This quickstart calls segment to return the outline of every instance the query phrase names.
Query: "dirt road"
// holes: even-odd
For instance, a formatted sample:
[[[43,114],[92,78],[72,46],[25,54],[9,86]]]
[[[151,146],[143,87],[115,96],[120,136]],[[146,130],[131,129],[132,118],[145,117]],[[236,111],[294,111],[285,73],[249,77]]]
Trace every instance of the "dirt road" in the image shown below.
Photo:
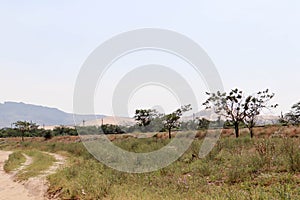
[[[3,166],[6,159],[7,160],[9,155],[11,152],[4,151],[0,151],[0,200],[14,200],[18,199],[27,200],[35,200],[36,198],[30,195],[29,191],[25,188],[25,186],[20,183],[14,182],[13,179],[13,174],[8,174],[3,170]]]
[[[23,183],[15,182],[14,180],[14,176],[16,173],[7,174],[3,169],[4,163],[8,158],[8,156],[13,152],[4,151],[0,151],[0,200],[42,200],[47,199],[44,194],[47,192],[48,184],[47,186],[46,176],[55,172],[60,166],[64,164],[65,158],[59,155],[55,154],[49,154],[55,157],[57,161],[46,171],[42,174],[36,177],[31,178],[27,181]],[[31,162],[30,157],[26,156],[26,160],[25,164],[21,168],[21,169],[25,167]]]

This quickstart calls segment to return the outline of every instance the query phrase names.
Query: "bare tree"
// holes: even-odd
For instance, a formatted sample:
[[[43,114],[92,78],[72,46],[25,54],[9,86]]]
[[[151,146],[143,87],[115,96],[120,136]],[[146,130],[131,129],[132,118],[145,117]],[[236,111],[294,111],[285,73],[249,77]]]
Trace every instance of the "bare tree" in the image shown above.
[[[253,138],[253,129],[255,126],[257,122],[257,117],[262,113],[260,112],[264,109],[270,109],[275,108],[279,105],[277,104],[270,105],[270,101],[275,95],[274,93],[270,93],[268,89],[267,89],[263,91],[260,91],[256,94],[252,96],[248,96],[245,101],[245,102],[247,109],[245,110],[246,116],[244,120],[245,124],[247,127],[249,129],[251,138]]]
[[[222,93],[219,91],[216,93],[205,93],[210,96],[209,97],[203,105],[205,105],[207,110],[208,109],[213,109],[215,113],[219,115],[220,116],[222,116],[228,120],[231,121],[234,126],[235,132],[236,137],[239,137],[239,126],[241,122],[243,122],[246,116],[246,111],[248,108],[244,98],[243,97],[243,93],[241,90],[237,89],[232,89],[228,95],[226,92]]]

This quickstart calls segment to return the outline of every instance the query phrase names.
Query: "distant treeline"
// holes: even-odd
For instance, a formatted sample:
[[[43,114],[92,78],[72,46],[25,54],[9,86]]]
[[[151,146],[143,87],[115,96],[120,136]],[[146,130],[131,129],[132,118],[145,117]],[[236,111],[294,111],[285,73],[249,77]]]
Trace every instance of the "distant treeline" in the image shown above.
[[[0,138],[13,137],[40,137],[51,138],[54,136],[64,136],[68,135],[70,136],[74,136],[78,135],[76,129],[66,127],[62,126],[57,126],[59,127],[56,127],[52,130],[46,130],[42,128],[38,128],[32,129],[22,130],[18,128],[6,128],[0,129]]]
[[[234,89],[227,93],[223,93],[219,91],[216,93],[206,93],[210,97],[203,104],[208,109],[213,109],[218,116],[217,120],[213,121],[203,118],[194,118],[188,121],[181,120],[183,113],[192,110],[191,105],[185,105],[169,114],[159,113],[155,110],[149,109],[137,109],[134,117],[136,124],[132,126],[121,126],[109,124],[105,124],[99,127],[95,126],[87,127],[82,127],[71,128],[63,126],[56,127],[52,130],[46,130],[40,127],[36,124],[32,122],[20,121],[13,123],[14,126],[10,128],[4,128],[0,130],[0,137],[22,137],[22,141],[26,137],[43,137],[48,140],[54,136],[71,136],[93,134],[118,134],[140,132],[169,132],[169,138],[171,138],[171,131],[173,130],[177,131],[214,129],[219,128],[234,128],[236,137],[239,137],[239,128],[248,128],[250,132],[251,137],[253,137],[253,127],[257,126],[258,121],[258,117],[264,109],[275,109],[279,104],[270,104],[270,100],[274,97],[275,93],[271,93],[268,89],[258,92],[254,95],[244,95],[242,90]],[[300,101],[292,106],[290,112],[281,115],[277,123],[279,125],[300,125]]]
[[[158,119],[151,121],[151,126],[141,126],[137,124],[132,126],[121,126],[109,124],[105,124],[99,127],[95,126],[77,127],[72,128],[64,126],[58,126],[51,130],[46,130],[31,122],[23,122],[23,124],[28,123],[28,127],[23,127],[17,126],[13,128],[4,128],[0,129],[0,138],[15,137],[44,137],[45,139],[49,139],[55,136],[77,136],[79,132],[81,135],[94,134],[119,134],[141,132],[164,132],[168,131],[161,125],[163,123]],[[217,120],[215,121],[210,121],[204,118],[181,122],[180,128],[177,129],[177,131],[182,130],[182,131],[189,130],[204,130],[210,128],[231,128],[234,126],[228,121]],[[245,124],[240,124],[241,128],[245,128]],[[19,124],[22,122],[18,122]]]

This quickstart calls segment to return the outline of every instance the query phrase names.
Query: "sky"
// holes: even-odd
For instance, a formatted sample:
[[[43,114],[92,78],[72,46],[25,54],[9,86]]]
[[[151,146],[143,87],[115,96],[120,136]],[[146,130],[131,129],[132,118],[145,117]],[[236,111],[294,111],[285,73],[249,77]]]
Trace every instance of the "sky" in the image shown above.
[[[0,88],[1,92],[0,102],[13,101],[55,107],[67,112],[73,112],[73,95],[76,79],[84,62],[93,51],[98,46],[115,35],[140,28],[157,28],[175,31],[188,37],[199,44],[213,61],[220,75],[226,91],[237,87],[250,94],[268,88],[276,95],[273,101],[279,104],[276,114],[288,111],[292,105],[300,100],[299,88],[300,84],[300,2],[296,0],[226,0],[193,0],[189,1],[169,0],[161,1],[157,0],[147,1],[134,0],[120,1],[80,1],[76,0],[64,1],[13,1],[0,1]],[[123,75],[113,78],[119,66],[131,63],[143,62],[147,59],[153,61],[149,55],[138,55],[120,64],[115,63],[115,71],[110,73],[104,86],[107,90],[98,90],[95,95],[95,102],[99,102],[103,96],[113,90],[113,84]],[[134,94],[135,102],[142,102],[143,94],[152,92],[167,99],[173,95],[165,91],[165,97],[160,89],[145,88],[144,93]],[[111,109],[108,105],[103,106],[95,105],[96,113],[111,114]],[[177,58],[164,58],[174,64]],[[154,53],[158,59],[157,63],[162,62],[161,56]],[[104,102],[108,104],[111,100],[107,98]],[[128,107],[133,111],[134,104]],[[204,91],[206,87],[198,85]],[[176,106],[175,100],[169,100]],[[204,97],[197,98],[201,101]]]

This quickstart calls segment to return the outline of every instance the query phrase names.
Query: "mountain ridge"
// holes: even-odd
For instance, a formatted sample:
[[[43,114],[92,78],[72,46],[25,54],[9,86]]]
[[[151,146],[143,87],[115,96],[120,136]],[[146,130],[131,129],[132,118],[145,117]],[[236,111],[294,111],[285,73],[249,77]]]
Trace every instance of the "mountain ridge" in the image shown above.
[[[22,102],[16,102],[8,101],[0,104],[0,128],[7,127],[11,127],[14,122],[19,121],[31,121],[41,126],[43,125],[47,126],[56,125],[74,125],[73,113],[67,113],[56,108],[38,105],[24,103]],[[76,120],[85,121],[93,120],[97,118],[101,118],[105,115],[76,115]]]
[[[41,126],[57,126],[61,125],[68,126],[75,126],[74,117],[73,113],[68,113],[55,108],[44,106],[24,103],[22,102],[16,102],[8,101],[0,104],[0,128],[7,127],[11,127],[15,121],[31,121]],[[125,117],[110,116],[100,115],[80,115],[76,114],[76,120],[79,126],[85,125],[90,126],[98,126],[102,124],[115,124],[129,126],[136,124],[133,118]],[[215,120],[219,117],[210,110],[202,110],[192,115],[186,116],[182,118],[182,121],[186,121],[191,120],[198,118],[205,118],[209,120]],[[264,115],[258,117],[258,125],[268,124],[272,124],[278,121],[279,117],[271,115]]]

